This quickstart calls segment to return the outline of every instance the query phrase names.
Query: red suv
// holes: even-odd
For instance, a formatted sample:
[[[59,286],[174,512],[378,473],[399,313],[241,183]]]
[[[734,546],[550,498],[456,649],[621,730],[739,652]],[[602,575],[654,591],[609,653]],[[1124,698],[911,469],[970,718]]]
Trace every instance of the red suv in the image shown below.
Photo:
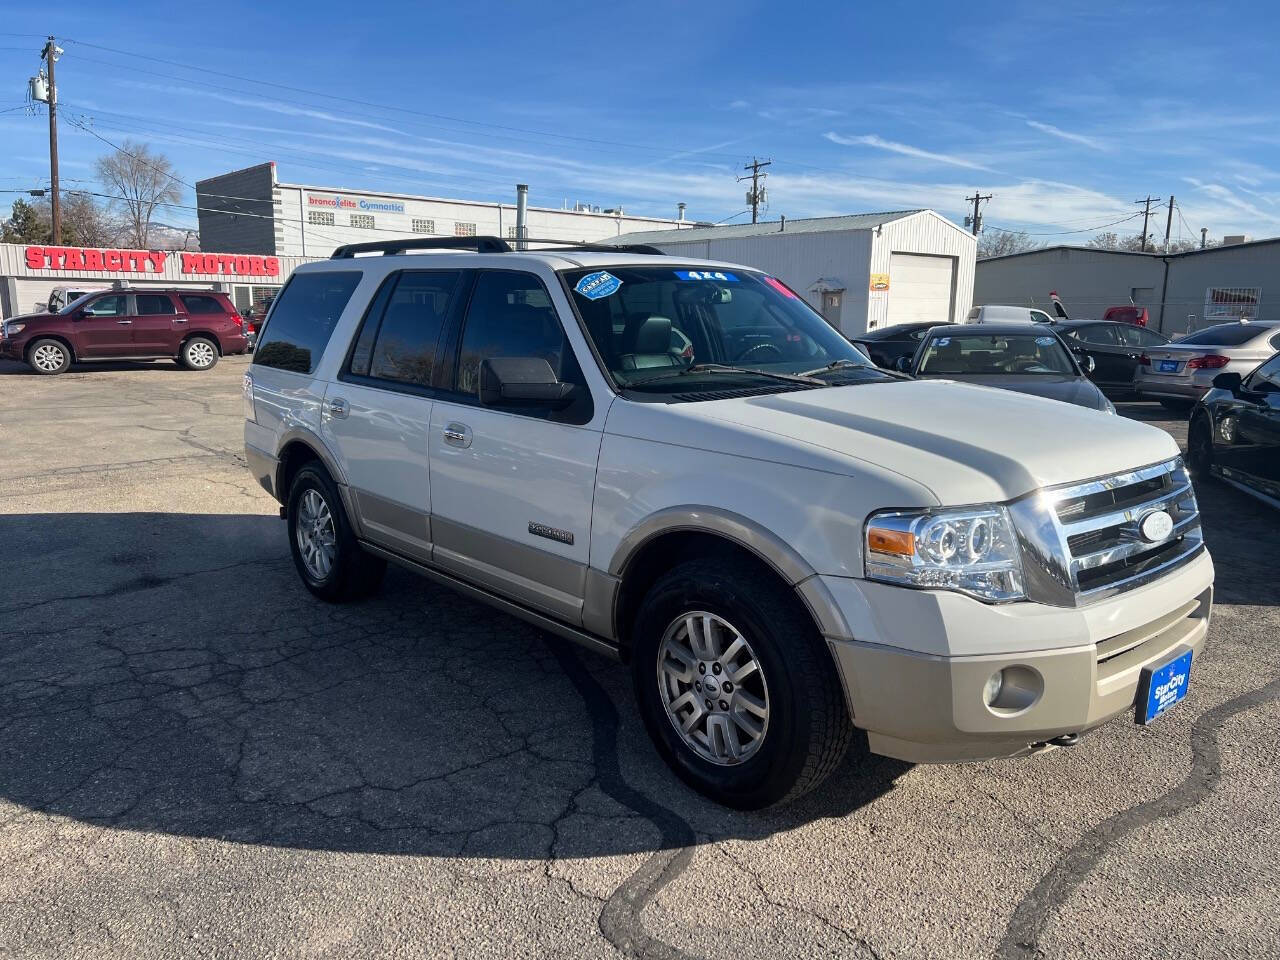
[[[19,317],[5,323],[0,344],[0,356],[25,361],[39,374],[57,374],[66,371],[72,362],[103,360],[171,358],[192,371],[212,369],[221,355],[244,353],[248,346],[245,322],[226,295],[215,291],[169,290],[118,290],[95,293],[72,302],[58,312]]]

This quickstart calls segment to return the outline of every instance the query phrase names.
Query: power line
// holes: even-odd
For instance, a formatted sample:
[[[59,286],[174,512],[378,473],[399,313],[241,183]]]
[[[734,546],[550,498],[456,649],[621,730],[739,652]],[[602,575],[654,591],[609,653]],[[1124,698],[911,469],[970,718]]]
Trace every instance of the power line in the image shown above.
[[[1075,230],[1044,232],[1030,232],[992,226],[985,226],[984,229],[994,230],[998,232],[1011,234],[1024,233],[1029,236],[1060,236],[1094,232],[1112,226],[1132,220],[1143,215],[1140,211],[1115,221]]]
[[[751,172],[749,177],[737,177],[739,182],[750,179],[752,185],[746,193],[746,201],[751,211],[753,224],[758,222],[759,208],[767,203],[767,196],[766,189],[761,185],[761,181],[767,177],[768,173],[762,173],[763,168],[770,166],[773,160],[761,161],[757,158],[753,158],[752,162],[745,165],[743,169]]]
[[[990,201],[994,195],[980,195],[979,191],[975,188],[975,193],[973,197],[965,197],[966,201],[973,203],[973,212],[971,217],[967,216],[964,224],[971,227],[972,231],[972,235],[976,237],[982,228],[982,218],[980,212],[980,204],[985,201]]]

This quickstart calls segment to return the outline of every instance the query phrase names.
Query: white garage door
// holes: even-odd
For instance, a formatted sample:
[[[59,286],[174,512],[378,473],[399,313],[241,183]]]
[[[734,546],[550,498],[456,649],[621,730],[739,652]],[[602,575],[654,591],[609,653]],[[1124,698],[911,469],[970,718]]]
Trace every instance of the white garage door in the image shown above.
[[[954,259],[949,257],[896,253],[892,253],[891,258],[887,316],[889,324],[916,322],[946,322],[952,320],[952,299],[954,268]]]

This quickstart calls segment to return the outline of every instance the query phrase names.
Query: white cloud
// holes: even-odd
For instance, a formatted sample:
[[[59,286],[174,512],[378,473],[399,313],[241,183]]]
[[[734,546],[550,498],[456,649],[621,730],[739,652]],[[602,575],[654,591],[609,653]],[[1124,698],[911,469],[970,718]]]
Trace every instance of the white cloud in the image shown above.
[[[866,146],[905,156],[963,168],[991,172],[991,168],[957,156],[929,151],[906,144],[886,140],[876,135],[845,136],[828,131],[824,136],[828,141],[845,146]]]
[[[1106,146],[1096,139],[1080,134],[1064,130],[1051,124],[1029,119],[1025,121],[1027,125],[1046,134],[1068,141],[1081,144],[1095,150],[1106,151]]]

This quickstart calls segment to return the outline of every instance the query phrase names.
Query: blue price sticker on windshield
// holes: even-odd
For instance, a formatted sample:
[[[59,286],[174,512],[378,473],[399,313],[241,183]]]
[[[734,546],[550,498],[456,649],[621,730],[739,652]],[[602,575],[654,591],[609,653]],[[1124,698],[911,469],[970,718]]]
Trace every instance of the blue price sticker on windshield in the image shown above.
[[[935,341],[935,345],[940,347],[944,347],[949,345],[951,341],[951,337],[942,337],[944,338],[939,338]]]
[[[612,295],[620,288],[622,281],[606,271],[598,271],[582,277],[574,287],[575,291],[590,300],[598,300]]]
[[[1037,345],[1046,347],[1054,345],[1054,338],[1049,336],[1037,337],[1035,341]]]
[[[732,273],[717,271],[678,270],[674,272],[678,278],[685,281],[698,281],[705,280],[729,282],[738,282],[736,275]]]

